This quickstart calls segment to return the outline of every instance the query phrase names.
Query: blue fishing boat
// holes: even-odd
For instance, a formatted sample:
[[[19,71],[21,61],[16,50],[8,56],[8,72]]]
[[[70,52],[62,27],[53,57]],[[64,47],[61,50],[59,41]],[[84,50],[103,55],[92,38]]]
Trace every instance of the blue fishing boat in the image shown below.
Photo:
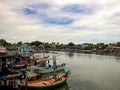
[[[39,73],[43,74],[47,73],[51,73],[54,72],[54,69],[57,71],[64,70],[65,66],[65,63],[62,63],[64,64],[53,66],[47,66],[49,67],[44,66],[40,67],[42,66],[33,66],[32,71],[35,71],[33,72],[37,71]],[[55,69],[55,68],[56,68],[57,69]]]

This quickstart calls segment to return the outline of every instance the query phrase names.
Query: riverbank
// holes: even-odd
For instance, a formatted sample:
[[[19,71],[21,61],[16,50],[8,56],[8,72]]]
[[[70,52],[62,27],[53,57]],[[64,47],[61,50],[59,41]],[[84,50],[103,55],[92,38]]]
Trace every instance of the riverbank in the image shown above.
[[[80,53],[93,54],[104,55],[115,56],[120,57],[120,53],[118,51],[104,50],[81,50],[72,49],[68,50],[55,50],[58,51],[67,52],[76,53]]]

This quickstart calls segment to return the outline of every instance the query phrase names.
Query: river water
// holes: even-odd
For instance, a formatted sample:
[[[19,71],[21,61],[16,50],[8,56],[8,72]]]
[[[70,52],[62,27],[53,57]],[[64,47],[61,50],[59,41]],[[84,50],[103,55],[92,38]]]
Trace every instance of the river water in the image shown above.
[[[55,90],[120,90],[120,57],[111,56],[107,56],[91,54],[72,53],[71,53],[65,52],[59,52],[57,58],[57,64],[65,62],[66,64],[66,70],[70,70],[71,72],[71,74],[68,79],[66,84],[58,88],[54,89]]]

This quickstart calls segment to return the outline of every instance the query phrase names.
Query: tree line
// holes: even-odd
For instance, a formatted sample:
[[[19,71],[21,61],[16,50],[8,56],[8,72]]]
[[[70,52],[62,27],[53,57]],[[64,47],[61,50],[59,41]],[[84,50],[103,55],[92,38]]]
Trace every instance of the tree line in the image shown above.
[[[20,46],[23,44],[27,44],[31,46],[37,46],[35,47],[42,45],[46,48],[52,47],[50,46],[52,45],[61,46],[65,47],[63,46],[68,46],[72,47],[73,46],[77,46],[81,45],[86,46],[83,48],[88,50],[95,49],[104,49],[109,46],[113,46],[120,47],[120,41],[119,41],[115,43],[111,43],[107,44],[103,43],[98,43],[94,44],[92,43],[88,43],[76,44],[72,42],[70,42],[67,44],[61,44],[58,42],[50,42],[52,43],[47,42],[43,42],[36,40],[37,41],[28,42],[24,42],[24,43],[21,41],[16,42],[18,43],[12,43],[8,42],[4,39],[0,39],[0,45],[2,45],[6,47]]]

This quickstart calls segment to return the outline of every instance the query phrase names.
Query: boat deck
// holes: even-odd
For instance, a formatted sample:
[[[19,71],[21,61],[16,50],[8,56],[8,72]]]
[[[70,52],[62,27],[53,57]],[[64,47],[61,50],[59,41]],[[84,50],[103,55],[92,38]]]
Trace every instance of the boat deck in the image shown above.
[[[55,81],[55,79],[51,78],[50,79],[42,80],[31,81],[27,83],[27,86],[48,86],[53,85],[64,81],[68,78],[66,76],[62,76],[60,79]]]

